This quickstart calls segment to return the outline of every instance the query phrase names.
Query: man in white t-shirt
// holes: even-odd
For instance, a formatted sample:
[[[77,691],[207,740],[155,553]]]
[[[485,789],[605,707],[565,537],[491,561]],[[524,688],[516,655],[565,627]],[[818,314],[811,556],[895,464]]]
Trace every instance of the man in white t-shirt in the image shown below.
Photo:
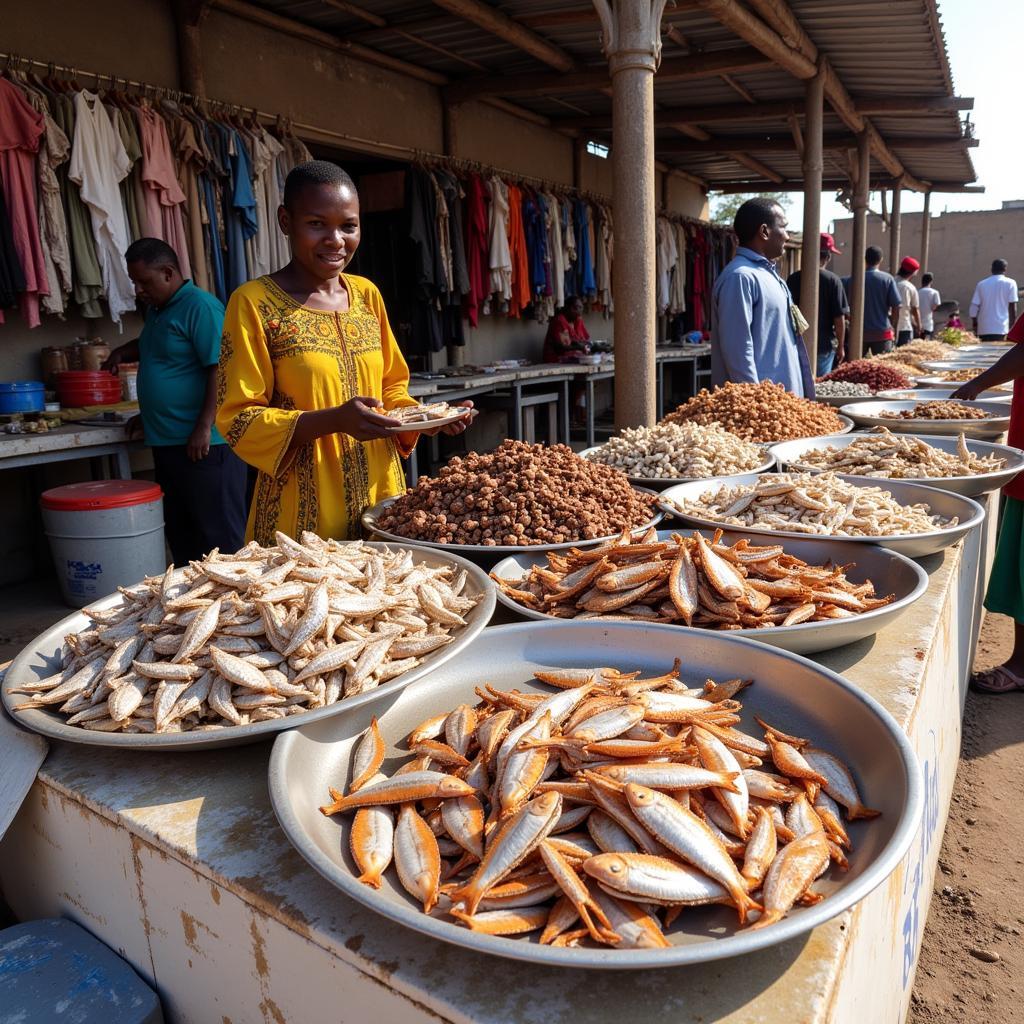
[[[995,259],[992,264],[992,274],[977,284],[970,306],[970,314],[973,320],[973,329],[982,341],[997,341],[1004,340],[1010,325],[1016,320],[1016,304],[1018,300],[1018,287],[1016,281],[1006,276],[1007,264],[1006,259]]]
[[[898,347],[909,343],[912,339],[920,334],[921,328],[918,292],[911,279],[920,268],[919,261],[909,256],[902,259],[896,279],[897,288],[900,295],[896,326],[897,336],[896,343]]]
[[[941,303],[941,296],[937,289],[932,286],[934,278],[933,274],[925,272],[922,276],[922,286],[918,289],[919,307],[922,336],[926,338],[931,338],[935,330],[934,317],[935,310]]]

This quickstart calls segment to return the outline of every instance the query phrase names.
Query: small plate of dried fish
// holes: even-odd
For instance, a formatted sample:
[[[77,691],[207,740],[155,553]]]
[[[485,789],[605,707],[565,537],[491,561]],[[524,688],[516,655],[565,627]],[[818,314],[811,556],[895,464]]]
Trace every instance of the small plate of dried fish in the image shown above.
[[[592,553],[535,555],[526,552],[502,560],[491,571],[499,602],[524,617],[540,620],[671,622],[677,626],[726,631],[800,654],[818,653],[860,640],[888,626],[925,593],[929,579],[922,568],[906,556],[872,545],[858,546],[852,559],[849,548],[828,539],[787,539],[782,543],[765,545],[761,536],[736,531],[659,531],[657,545],[624,544],[592,561]]]
[[[705,529],[730,529],[782,538],[795,536],[828,537],[841,544],[876,544],[915,559],[947,548],[984,521],[985,510],[972,498],[905,480],[875,480],[827,472],[818,474],[782,473],[741,478],[735,486],[723,487],[714,482],[681,484],[663,491],[658,503],[668,513]]]
[[[213,553],[201,562],[145,580],[64,619],[30,643],[14,661],[2,682],[3,704],[20,724],[51,737],[77,743],[155,750],[186,750],[249,743],[300,723],[332,716],[384,699],[460,653],[487,625],[495,606],[494,585],[478,567],[459,557],[406,544],[325,541],[307,532],[298,542],[279,532],[274,548],[250,544],[232,556]]]
[[[463,656],[437,669],[429,686],[409,688],[387,704],[286,732],[273,745],[268,780],[273,807],[284,832],[306,860],[345,895],[421,934],[491,955],[568,968],[641,969],[698,963],[752,953],[802,935],[857,903],[889,878],[917,834],[923,801],[919,764],[904,732],[882,707],[851,683],[797,655],[725,634],[619,622],[533,622],[489,628]]]
[[[962,433],[957,437],[891,433],[886,427],[878,427],[874,432],[813,438],[781,443],[773,447],[773,453],[784,470],[816,473],[832,471],[841,475],[874,479],[912,480],[923,485],[974,497],[1002,488],[1024,469],[1024,454],[1018,449],[985,441],[969,440]]]
[[[871,401],[857,402],[842,407],[842,414],[850,418],[860,427],[884,426],[895,432],[908,433],[923,433],[955,436],[962,432],[973,439],[993,439],[1007,432],[1009,426],[1010,412],[1005,403],[988,401],[966,401],[926,402],[915,399],[911,401]],[[943,406],[948,406],[950,414],[959,409],[961,413],[954,418],[942,418]]]
[[[903,389],[895,389],[879,392],[874,397],[879,400],[894,401],[942,401],[949,400],[959,385],[928,379],[919,382],[926,387]],[[1012,387],[1005,390],[1001,388],[985,390],[978,395],[977,400],[984,401],[1001,402],[1005,404],[1012,402]]]
[[[432,429],[455,423],[467,418],[472,419],[477,415],[476,410],[466,407],[461,407],[440,401],[432,403],[396,408],[388,411],[384,414],[390,418],[398,420],[401,426],[386,428],[394,432],[408,432],[412,430]]]

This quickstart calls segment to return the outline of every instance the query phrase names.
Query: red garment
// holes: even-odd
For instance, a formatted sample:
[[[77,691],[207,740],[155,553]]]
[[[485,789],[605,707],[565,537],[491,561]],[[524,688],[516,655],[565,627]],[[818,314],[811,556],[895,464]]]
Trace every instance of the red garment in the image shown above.
[[[465,249],[470,290],[464,298],[464,311],[470,325],[475,328],[478,324],[480,308],[488,297],[489,289],[489,223],[487,205],[487,190],[480,175],[470,174],[466,190]]]
[[[7,80],[0,78],[0,175],[16,253],[24,275],[26,287],[21,299],[22,313],[30,328],[40,325],[39,296],[49,294],[45,262],[40,236],[36,186],[37,180],[36,157],[45,128],[43,115],[34,110],[22,93]]]
[[[508,313],[509,317],[519,317],[523,309],[531,304],[531,296],[527,248],[522,215],[522,192],[518,187],[508,184],[509,219],[508,224],[508,237],[512,263],[511,296]]]
[[[543,353],[543,361],[557,363],[572,358],[581,351],[581,347],[564,348],[558,341],[567,332],[571,342],[582,344],[590,340],[587,330],[581,316],[571,323],[565,314],[559,314],[551,320],[545,339]]]
[[[1024,378],[1017,378],[1014,382],[1007,444],[1016,448],[1024,448]],[[1024,500],[1024,474],[1020,474],[1002,489],[1007,497]],[[1024,313],[1013,324],[1007,336],[1008,341],[1019,343],[1024,342]]]
[[[707,236],[702,227],[688,230],[690,244],[687,249],[693,253],[692,273],[690,282],[692,299],[690,306],[694,330],[705,330],[705,304],[708,299],[709,290],[706,271],[708,252]]]

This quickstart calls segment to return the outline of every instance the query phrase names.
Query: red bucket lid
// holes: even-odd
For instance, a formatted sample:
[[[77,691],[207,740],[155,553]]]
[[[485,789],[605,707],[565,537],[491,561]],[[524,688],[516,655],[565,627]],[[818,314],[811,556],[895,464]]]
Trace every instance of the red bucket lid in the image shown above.
[[[95,381],[117,380],[116,376],[101,370],[68,370],[57,373],[57,381],[66,383],[91,383]]]
[[[153,502],[162,498],[163,492],[157,483],[141,480],[110,480],[85,482],[61,486],[47,490],[41,495],[41,506],[49,510],[64,511],[98,510],[128,507]]]

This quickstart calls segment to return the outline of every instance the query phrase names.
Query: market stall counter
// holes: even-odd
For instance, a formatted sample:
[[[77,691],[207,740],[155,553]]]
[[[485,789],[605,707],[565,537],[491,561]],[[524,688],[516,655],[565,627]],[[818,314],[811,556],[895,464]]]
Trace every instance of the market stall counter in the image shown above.
[[[111,477],[131,480],[130,451],[143,448],[141,442],[129,442],[125,425],[95,426],[69,424],[46,432],[15,434],[0,433],[0,470],[39,465],[43,463],[91,458],[109,457],[111,462]]]
[[[980,581],[991,558],[991,532],[975,529],[955,546],[920,561],[929,575],[928,591],[892,628],[816,658],[875,697],[906,730],[921,763],[926,787],[923,823],[910,851],[887,882],[854,908],[805,936],[742,958],[684,968],[630,972],[540,968],[467,951],[409,932],[347,899],[314,872],[288,843],[270,807],[266,779],[270,744],[177,756],[131,753],[57,744],[0,849],[0,883],[19,918],[64,915],[78,921],[123,955],[160,993],[169,1021],[360,1021],[543,1022],[570,1016],[588,1021],[843,1022],[904,1019],[957,764],[962,706],[978,623]]]

